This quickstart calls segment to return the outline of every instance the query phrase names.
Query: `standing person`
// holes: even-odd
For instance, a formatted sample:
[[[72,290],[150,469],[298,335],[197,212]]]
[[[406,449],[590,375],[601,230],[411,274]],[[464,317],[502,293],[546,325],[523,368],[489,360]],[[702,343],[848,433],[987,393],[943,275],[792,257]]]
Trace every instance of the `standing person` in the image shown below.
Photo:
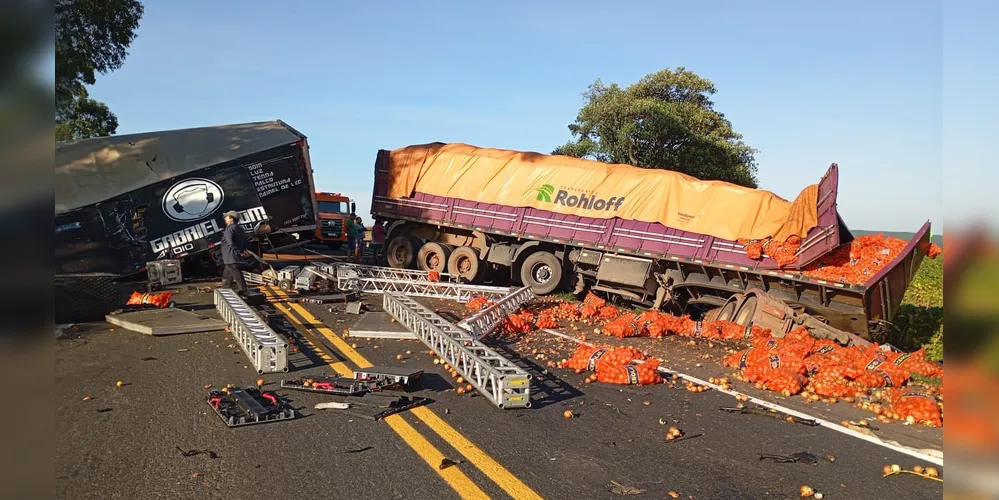
[[[363,250],[365,246],[365,242],[366,228],[363,224],[361,217],[357,216],[355,222],[356,256],[359,261],[363,258]]]
[[[221,245],[221,250],[224,267],[222,272],[223,286],[231,289],[234,282],[239,293],[245,293],[247,286],[242,273],[242,257],[248,256],[246,245],[246,233],[238,223],[239,214],[234,211],[229,211],[223,214],[226,225],[223,234]]]
[[[344,233],[347,239],[347,253],[348,257],[353,257],[355,252],[355,235],[356,231],[355,222],[355,215],[352,211],[344,222]]]
[[[372,230],[372,237],[371,244],[373,251],[373,260],[376,266],[378,265],[380,260],[380,256],[385,240],[385,232],[384,221],[376,219]]]

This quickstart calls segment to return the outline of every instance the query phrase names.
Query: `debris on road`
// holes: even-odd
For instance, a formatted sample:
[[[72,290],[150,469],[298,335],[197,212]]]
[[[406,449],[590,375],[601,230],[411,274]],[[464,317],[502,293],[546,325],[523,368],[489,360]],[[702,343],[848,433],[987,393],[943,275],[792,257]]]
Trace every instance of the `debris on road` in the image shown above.
[[[210,450],[200,450],[194,449],[186,451],[178,446],[175,448],[180,452],[182,456],[187,457],[195,456],[203,454],[207,454],[211,459],[218,459],[219,455],[215,452]]]
[[[296,418],[298,413],[284,400],[271,391],[262,391],[255,387],[248,387],[244,389],[226,387],[222,391],[212,390],[206,400],[209,405],[228,427],[235,427],[288,420]]]
[[[882,472],[884,477],[887,477],[900,474],[909,474],[943,483],[943,479],[939,478],[939,471],[934,467],[928,467],[924,469],[922,466],[918,465],[914,466],[911,471],[903,469],[897,464],[890,465],[885,465]]]
[[[314,406],[314,409],[318,410],[331,409],[348,409],[351,407],[350,403],[342,402],[326,402],[322,403],[319,403]]]
[[[610,485],[608,486],[610,491],[613,493],[621,495],[635,495],[639,494],[644,493],[645,490],[637,488],[624,485],[616,481],[612,480]]]
[[[788,421],[790,423],[797,423],[813,427],[821,425],[814,420],[797,417],[780,412],[773,409],[768,409],[761,406],[751,407],[740,406],[736,407],[722,407],[718,410],[731,413],[748,414],[752,414],[772,417]]]
[[[343,451],[342,453],[349,454],[353,454],[360,453],[373,449],[373,446],[367,446],[360,448],[356,449],[352,449]]]
[[[460,464],[465,463],[465,460],[454,461],[445,457],[439,465],[439,470],[443,470],[450,467]]]
[[[152,336],[159,336],[220,331],[225,328],[226,322],[216,319],[208,318],[186,310],[173,308],[164,309],[149,309],[106,315],[105,320],[109,323],[128,330]]]
[[[798,452],[790,455],[768,454],[760,454],[759,460],[761,461],[769,459],[777,463],[803,463],[809,465],[818,465],[818,458],[810,453],[804,452]]]

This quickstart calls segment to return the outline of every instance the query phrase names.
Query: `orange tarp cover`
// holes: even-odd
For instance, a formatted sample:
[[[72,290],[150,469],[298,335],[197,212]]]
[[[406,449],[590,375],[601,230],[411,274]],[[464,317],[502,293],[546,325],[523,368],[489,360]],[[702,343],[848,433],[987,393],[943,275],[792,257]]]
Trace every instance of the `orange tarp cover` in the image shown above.
[[[803,238],[817,223],[817,184],[806,187],[791,203],[766,190],[751,189],[720,181],[704,181],[677,172],[526,152],[481,148],[464,144],[431,143],[392,150],[389,155],[389,198],[411,197],[416,192],[439,196],[519,207],[532,207],[558,213],[606,219],[616,217],[663,224],[672,228],[700,233],[730,240],[774,238],[782,242],[792,234]]]

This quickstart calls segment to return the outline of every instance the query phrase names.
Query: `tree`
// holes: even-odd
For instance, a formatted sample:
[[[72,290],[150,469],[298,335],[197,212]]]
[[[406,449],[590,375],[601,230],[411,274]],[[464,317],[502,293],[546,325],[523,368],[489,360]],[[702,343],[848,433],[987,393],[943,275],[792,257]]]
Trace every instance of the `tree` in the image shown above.
[[[575,139],[553,150],[552,154],[594,159],[606,162],[627,164],[644,168],[657,168],[681,172],[705,180],[720,180],[753,188],[757,187],[755,150],[746,144],[721,112],[716,111],[710,97],[717,91],[713,83],[680,66],[675,71],[667,69],[646,75],[638,82],[623,89],[615,83],[607,87],[598,78],[583,95],[585,102],[574,123],[567,126]]]
[[[117,118],[104,103],[89,98],[85,85],[93,85],[96,81],[96,74],[106,74],[120,68],[128,54],[127,49],[133,40],[144,11],[142,4],[137,0],[56,0],[55,11],[55,48],[56,140],[78,139],[115,134],[118,125]]]

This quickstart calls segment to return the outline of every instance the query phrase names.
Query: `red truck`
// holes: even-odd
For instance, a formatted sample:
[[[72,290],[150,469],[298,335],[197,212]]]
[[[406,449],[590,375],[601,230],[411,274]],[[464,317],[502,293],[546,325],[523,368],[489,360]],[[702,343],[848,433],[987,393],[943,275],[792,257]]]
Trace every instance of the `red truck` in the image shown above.
[[[807,325],[816,335],[848,344],[876,339],[879,326],[892,318],[929,245],[930,223],[925,223],[899,254],[860,284],[819,279],[802,274],[800,270],[854,239],[837,210],[838,168],[834,163],[807,197],[799,196],[792,208],[811,215],[813,223],[801,237],[794,264],[782,267],[770,256],[752,260],[746,253],[744,242],[670,227],[659,222],[614,216],[614,212],[636,197],[606,197],[593,190],[572,195],[572,186],[585,180],[592,172],[613,167],[623,182],[664,172],[539,154],[477,148],[469,145],[433,143],[377,153],[371,215],[387,221],[386,257],[391,267],[446,271],[474,284],[499,271],[543,294],[569,289],[578,295],[590,289],[617,299],[674,312],[735,321],[747,328],[754,323],[779,333]],[[724,186],[764,205],[791,204],[766,191]],[[553,179],[522,195],[513,178]],[[634,207],[631,213],[659,213],[649,197],[638,198],[647,205]],[[598,213],[596,217],[571,214],[572,205]],[[713,215],[751,220],[761,215],[734,213]],[[440,187],[435,194],[420,191],[420,184]],[[498,198],[513,199],[519,196],[517,204],[496,203]],[[816,208],[801,211],[801,199]],[[682,221],[695,218],[677,209]]]

